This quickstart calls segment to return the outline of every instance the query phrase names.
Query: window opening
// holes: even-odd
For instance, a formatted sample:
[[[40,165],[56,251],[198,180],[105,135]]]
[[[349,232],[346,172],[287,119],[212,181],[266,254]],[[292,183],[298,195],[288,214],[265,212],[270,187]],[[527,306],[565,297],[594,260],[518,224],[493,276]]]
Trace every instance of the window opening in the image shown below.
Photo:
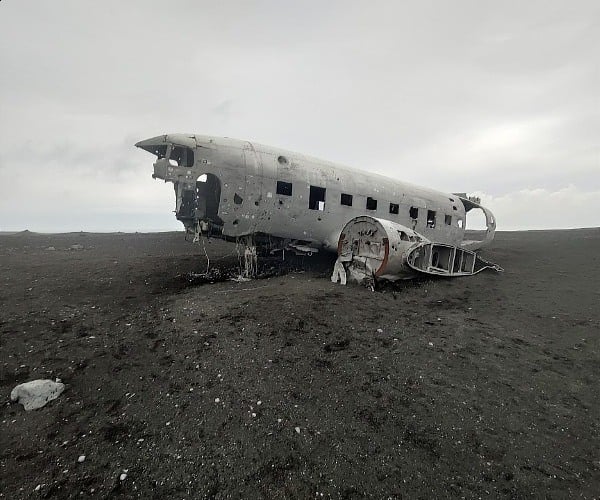
[[[399,212],[399,205],[394,203],[390,203],[389,209],[389,213],[394,214],[398,214]]]
[[[352,206],[353,200],[353,195],[344,193],[341,193],[341,199],[340,201],[341,205],[350,206]]]
[[[178,146],[174,146],[169,156],[169,161],[173,166],[177,166],[189,168],[193,167],[194,163],[194,154],[192,148]]]
[[[326,189],[321,187],[310,185],[309,202],[309,209],[313,210],[317,210],[324,211]]]
[[[428,210],[427,215],[427,227],[430,228],[435,228],[436,224],[436,211],[430,210]]]
[[[292,194],[292,183],[281,181],[277,181],[276,192],[278,194],[287,196],[291,196]]]
[[[410,218],[415,220],[418,219],[419,209],[416,207],[410,207],[409,212]]]
[[[162,145],[158,146],[148,146],[152,148],[153,149],[148,149],[144,148],[153,154],[157,156],[157,159],[165,158],[167,149],[167,145]]]
[[[366,205],[366,209],[369,210],[376,210],[377,208],[377,200],[370,197],[367,197]]]
[[[451,225],[452,223],[452,216],[450,215],[445,215],[445,224],[447,225]]]

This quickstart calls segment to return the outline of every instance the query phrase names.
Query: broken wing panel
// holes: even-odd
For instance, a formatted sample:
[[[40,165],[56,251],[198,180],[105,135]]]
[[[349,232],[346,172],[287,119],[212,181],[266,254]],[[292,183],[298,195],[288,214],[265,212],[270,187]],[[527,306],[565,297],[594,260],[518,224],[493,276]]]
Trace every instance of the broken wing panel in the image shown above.
[[[420,273],[438,276],[454,277],[472,275],[486,269],[502,271],[500,267],[481,259],[475,252],[453,245],[432,242],[409,228],[391,221],[362,215],[353,219],[344,226],[338,244],[338,257],[331,281],[336,281],[338,277],[343,276],[345,281],[346,274],[341,272],[341,265],[351,279],[360,283],[372,284],[376,279],[385,279],[393,281],[402,278],[412,277]]]

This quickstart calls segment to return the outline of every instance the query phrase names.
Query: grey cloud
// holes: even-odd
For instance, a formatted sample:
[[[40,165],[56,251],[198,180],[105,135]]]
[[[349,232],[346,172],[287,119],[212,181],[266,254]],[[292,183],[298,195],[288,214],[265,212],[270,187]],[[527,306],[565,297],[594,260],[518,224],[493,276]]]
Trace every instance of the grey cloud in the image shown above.
[[[150,187],[151,158],[132,147],[137,140],[165,132],[194,132],[237,137],[275,145],[446,190],[479,190],[495,200],[528,199],[518,194],[536,189],[537,202],[553,203],[551,194],[573,185],[572,195],[583,199],[600,185],[600,115],[598,59],[600,6],[597,2],[538,1],[374,2],[245,2],[145,1],[89,3],[72,0],[41,2],[16,0],[0,2],[0,173],[11,172],[12,183],[0,186],[0,197],[14,199],[32,189],[66,189],[70,196],[56,197],[50,210],[61,218],[74,203],[86,204],[102,220],[109,221],[102,208],[130,213],[153,205],[141,192],[129,200],[123,186],[138,182],[161,207],[171,195]],[[95,185],[95,203],[80,196],[81,186]],[[26,214],[13,213],[16,223],[30,227]],[[0,212],[0,225],[9,216]],[[12,165],[27,165],[14,172]]]

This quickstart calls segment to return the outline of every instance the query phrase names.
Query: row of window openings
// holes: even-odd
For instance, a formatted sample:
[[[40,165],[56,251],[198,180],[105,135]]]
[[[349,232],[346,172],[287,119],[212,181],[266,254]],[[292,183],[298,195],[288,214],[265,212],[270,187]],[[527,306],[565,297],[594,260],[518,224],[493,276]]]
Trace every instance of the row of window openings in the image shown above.
[[[309,209],[316,210],[324,210],[326,189],[321,187],[310,185]],[[288,196],[292,196],[292,183],[281,181],[277,181],[277,194]],[[434,228],[436,225],[436,211],[427,210],[427,227]],[[353,202],[353,195],[344,193],[341,193],[340,204],[347,206],[352,206]],[[367,196],[366,205],[366,209],[374,211],[377,210],[377,200]],[[419,211],[419,207],[410,207],[409,212],[411,219],[418,220]],[[399,204],[389,203],[389,214],[399,214]],[[445,214],[445,225],[452,225],[452,216]]]

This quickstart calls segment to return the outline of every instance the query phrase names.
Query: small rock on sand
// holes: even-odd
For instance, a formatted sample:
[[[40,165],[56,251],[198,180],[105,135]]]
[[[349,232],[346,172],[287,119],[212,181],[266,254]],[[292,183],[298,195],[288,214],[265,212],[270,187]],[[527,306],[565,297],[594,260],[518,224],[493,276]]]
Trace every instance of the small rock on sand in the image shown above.
[[[40,379],[17,385],[11,392],[11,401],[21,403],[26,411],[37,409],[43,407],[50,401],[58,398],[65,388],[64,384],[50,380]]]

